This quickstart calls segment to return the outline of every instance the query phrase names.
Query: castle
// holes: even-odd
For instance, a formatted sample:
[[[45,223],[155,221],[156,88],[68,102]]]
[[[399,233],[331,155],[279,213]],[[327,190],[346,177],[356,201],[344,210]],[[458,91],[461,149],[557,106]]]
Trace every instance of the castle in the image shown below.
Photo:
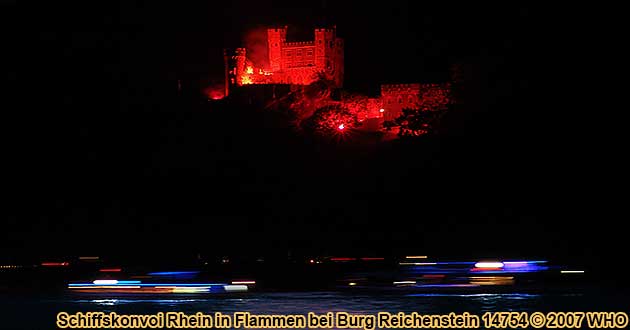
[[[322,75],[328,80],[333,82],[335,88],[343,87],[344,69],[344,40],[336,36],[336,27],[328,28],[318,28],[314,30],[314,40],[298,42],[287,42],[287,26],[280,28],[270,28],[266,30],[268,62],[264,67],[256,67],[248,57],[247,48],[237,48],[232,51],[224,50],[225,72],[225,97],[229,94],[231,88],[247,85],[266,85],[273,84],[308,85],[316,80]],[[443,108],[450,100],[450,84],[387,84],[381,85],[380,97],[368,99],[359,106],[363,109],[357,109],[357,119],[361,122],[377,122],[379,128],[385,120],[390,121],[395,119],[401,114],[403,109],[413,109],[432,110]]]
[[[317,28],[314,32],[314,41],[288,42],[286,37],[287,33],[287,26],[280,28],[267,28],[267,40],[268,62],[267,67],[256,67],[247,57],[247,48],[238,48],[231,52],[226,50],[224,54],[225,66],[226,96],[229,92],[229,88],[233,86],[240,86],[250,84],[284,84],[307,85],[318,79],[318,75],[322,74],[339,88],[343,86],[344,66],[344,46],[343,39],[337,37],[335,28]]]

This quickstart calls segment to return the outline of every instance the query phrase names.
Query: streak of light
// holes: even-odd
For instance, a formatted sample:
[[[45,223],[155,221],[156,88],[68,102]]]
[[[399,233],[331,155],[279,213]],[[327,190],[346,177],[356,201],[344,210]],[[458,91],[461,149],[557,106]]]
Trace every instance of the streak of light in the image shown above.
[[[425,259],[428,257],[426,256],[407,256],[404,258],[409,259]]]
[[[501,262],[478,262],[475,264],[475,268],[500,268],[504,267],[504,264]]]

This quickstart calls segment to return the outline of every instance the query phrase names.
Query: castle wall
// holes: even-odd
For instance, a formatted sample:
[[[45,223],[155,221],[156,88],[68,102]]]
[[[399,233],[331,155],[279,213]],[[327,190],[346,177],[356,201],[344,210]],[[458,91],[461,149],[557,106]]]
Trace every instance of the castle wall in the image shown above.
[[[268,56],[270,68],[272,72],[277,72],[282,70],[282,46],[286,41],[286,36],[287,28],[286,26],[283,28],[275,28],[267,29],[268,52]]]
[[[241,54],[246,54],[239,50],[230,61],[226,61],[230,67],[228,75],[231,85],[268,84],[292,84],[307,85],[316,80],[320,72],[324,74],[326,78],[334,81],[336,87],[342,87],[344,70],[343,65],[343,40],[336,37],[336,28],[314,29],[314,40],[297,42],[286,42],[287,26],[280,28],[273,28],[267,29],[267,42],[269,67],[264,69],[255,67],[246,57],[241,58]]]
[[[384,120],[392,120],[398,117],[402,113],[402,109],[418,109],[418,104],[420,93],[420,84],[390,84],[386,85],[381,85],[381,96],[384,112],[383,114]]]
[[[304,43],[304,45],[299,45],[285,44],[282,50],[282,56],[281,60],[283,63],[282,67],[285,69],[299,67],[315,66],[315,47],[310,43]]]
[[[287,69],[280,75],[278,75],[282,77],[282,83],[290,84],[307,85],[311,83],[317,79],[317,70],[313,67],[295,67]]]
[[[381,85],[381,100],[384,111],[384,120],[393,120],[401,114],[403,109],[426,110],[439,110],[445,108],[451,101],[451,95],[450,84],[399,84]]]

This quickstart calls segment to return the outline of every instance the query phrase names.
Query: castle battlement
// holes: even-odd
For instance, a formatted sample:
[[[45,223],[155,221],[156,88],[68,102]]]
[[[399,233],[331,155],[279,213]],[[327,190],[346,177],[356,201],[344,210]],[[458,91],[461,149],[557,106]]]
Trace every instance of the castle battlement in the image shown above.
[[[287,47],[295,47],[308,46],[312,46],[314,45],[314,41],[303,41],[299,42],[286,42],[282,44],[282,46]]]
[[[335,26],[331,28],[317,28],[316,27],[315,32],[335,32],[336,30],[336,26]]]
[[[396,92],[408,90],[409,91],[419,91],[421,85],[418,83],[412,83],[410,84],[385,84],[381,85],[381,91],[384,92]]]
[[[287,27],[286,25],[281,27],[276,26],[276,27],[266,29],[269,31],[278,32],[285,32],[287,30],[288,26]]]
[[[343,60],[344,48],[342,39],[336,37],[336,28],[319,28],[314,30],[313,40],[303,41],[286,41],[287,27],[283,27],[273,27],[267,29],[267,45],[268,63],[254,63],[248,56],[245,48],[237,48],[230,57],[226,54],[226,82],[231,85],[264,84],[287,84],[308,85],[317,79],[322,74],[328,79],[334,82],[336,87],[343,87],[344,65]],[[226,86],[227,91],[230,86]]]

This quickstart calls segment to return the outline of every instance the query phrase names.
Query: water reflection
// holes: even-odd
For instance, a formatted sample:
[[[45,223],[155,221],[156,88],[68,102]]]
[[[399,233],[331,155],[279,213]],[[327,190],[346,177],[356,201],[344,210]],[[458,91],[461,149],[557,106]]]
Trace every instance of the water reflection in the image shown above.
[[[355,295],[327,292],[307,293],[267,293],[253,294],[247,297],[223,299],[214,297],[194,299],[110,299],[72,300],[73,305],[85,310],[96,311],[113,310],[120,312],[138,311],[153,312],[174,310],[186,312],[218,312],[231,313],[239,311],[246,311],[259,314],[268,313],[305,314],[309,312],[322,313],[333,311],[341,311],[353,313],[377,313],[381,311],[398,312],[440,313],[469,311],[469,312],[502,311],[524,311],[537,310],[548,299],[569,301],[581,298],[581,294],[561,295],[552,296],[541,294],[512,293],[462,294],[429,293],[400,295]]]
[[[117,305],[118,301],[117,299],[96,299],[98,300],[93,300],[89,302],[94,303],[98,305],[109,306]]]

